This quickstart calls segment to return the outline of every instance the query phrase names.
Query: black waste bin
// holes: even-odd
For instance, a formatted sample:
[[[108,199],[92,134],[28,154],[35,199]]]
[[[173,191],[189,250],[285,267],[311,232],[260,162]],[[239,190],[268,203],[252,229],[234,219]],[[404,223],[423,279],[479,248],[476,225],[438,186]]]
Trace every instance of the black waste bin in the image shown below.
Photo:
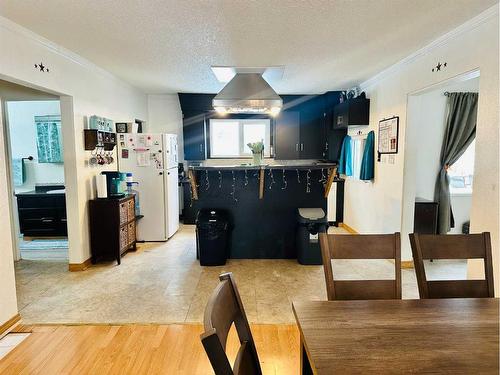
[[[200,265],[205,266],[210,266],[225,265],[228,254],[228,241],[230,226],[227,212],[223,210],[213,209],[202,209],[197,213],[196,224],[197,254],[200,261]]]
[[[318,233],[327,231],[328,223],[327,218],[322,208],[298,208],[298,224],[296,234],[297,259],[300,264],[307,265],[322,265],[322,260],[321,251],[319,242]]]

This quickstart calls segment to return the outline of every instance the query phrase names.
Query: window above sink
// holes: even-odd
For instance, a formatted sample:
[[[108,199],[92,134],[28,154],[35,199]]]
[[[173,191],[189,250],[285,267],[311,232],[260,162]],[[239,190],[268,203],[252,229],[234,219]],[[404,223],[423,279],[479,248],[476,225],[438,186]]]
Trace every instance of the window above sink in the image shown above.
[[[270,119],[210,119],[209,128],[210,150],[210,158],[248,158],[252,156],[251,150],[246,144],[262,141],[264,144],[264,157],[270,157],[270,151],[271,129]]]

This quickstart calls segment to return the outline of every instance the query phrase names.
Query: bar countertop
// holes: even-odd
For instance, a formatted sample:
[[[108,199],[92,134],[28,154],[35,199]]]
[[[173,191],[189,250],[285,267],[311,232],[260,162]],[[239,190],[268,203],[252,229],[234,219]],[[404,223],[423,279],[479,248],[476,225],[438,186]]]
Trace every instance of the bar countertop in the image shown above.
[[[338,165],[335,163],[320,163],[291,165],[277,164],[265,164],[258,166],[248,164],[222,165],[189,166],[189,169],[194,170],[258,170],[262,169],[269,170],[267,169],[288,170],[313,170],[328,169],[336,167]]]

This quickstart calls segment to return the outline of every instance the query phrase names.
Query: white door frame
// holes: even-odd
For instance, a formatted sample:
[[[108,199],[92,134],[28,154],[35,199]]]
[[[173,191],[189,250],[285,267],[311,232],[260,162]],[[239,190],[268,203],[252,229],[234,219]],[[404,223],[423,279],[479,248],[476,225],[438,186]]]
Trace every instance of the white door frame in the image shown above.
[[[8,194],[12,198],[8,200],[10,221],[11,223],[11,231],[14,261],[20,260],[19,241],[17,234],[19,225],[17,215],[17,207],[14,203],[14,191],[12,175],[10,144],[7,123],[3,121],[6,116],[5,102],[11,101],[10,97],[4,98],[0,97],[0,130],[4,139],[4,144]],[[0,74],[0,79],[4,81],[28,88],[32,88],[57,97],[60,103],[61,119],[61,124],[63,127],[63,148],[70,150],[71,140],[65,134],[73,134],[74,124],[73,101],[73,97],[42,87],[33,85],[27,82],[21,82]],[[66,176],[66,160],[64,170],[65,178],[66,200],[68,195],[68,190],[72,193],[72,189],[78,189],[78,185],[68,186]],[[68,232],[71,225],[75,225],[73,216],[67,212],[67,220]],[[69,232],[68,234],[68,259],[72,249],[72,241],[69,241]],[[22,95],[16,95],[15,101],[22,101]],[[25,100],[48,100],[46,99],[34,99],[28,96]],[[68,127],[72,129],[65,132],[64,129]]]

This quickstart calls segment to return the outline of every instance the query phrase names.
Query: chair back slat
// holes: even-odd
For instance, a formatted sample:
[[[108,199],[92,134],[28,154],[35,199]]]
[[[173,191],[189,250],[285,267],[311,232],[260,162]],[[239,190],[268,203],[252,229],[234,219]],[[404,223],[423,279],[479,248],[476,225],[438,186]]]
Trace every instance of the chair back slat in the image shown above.
[[[432,281],[428,281],[428,286],[429,298],[461,298],[465,296],[472,298],[489,298],[487,280],[434,280]]]
[[[207,354],[214,370],[217,375],[237,375],[248,374],[247,369],[255,369],[251,374],[261,374],[260,364],[255,345],[241,299],[233,277],[231,273],[226,273],[219,276],[220,281],[211,296],[206,306],[204,318],[204,325],[205,331],[201,336],[201,340]],[[228,334],[234,323],[238,336],[241,345],[235,363],[234,370],[232,369],[226,354],[226,346]]]
[[[491,252],[491,241],[489,232],[485,232],[481,234],[457,235],[427,235],[414,233],[409,235],[414,261],[415,271],[419,290],[420,298],[471,298],[494,297],[494,291],[493,272]],[[425,259],[483,259],[485,280],[440,280],[428,281],[425,270],[424,263]]]
[[[330,256],[333,259],[395,259],[395,249],[393,236],[373,234],[365,235],[347,234],[345,235],[332,235],[328,237],[329,242]]]
[[[382,299],[394,299],[397,294],[396,285],[396,280],[336,280],[334,283],[336,300],[359,300]]]
[[[401,299],[401,267],[400,244],[400,237],[399,233],[384,235],[340,235],[320,233],[320,240],[324,269],[328,300],[385,299]],[[395,273],[395,279],[391,280],[334,280],[331,259],[391,259],[394,261]]]
[[[478,259],[485,257],[485,249],[484,236],[481,234],[457,235],[439,235],[419,234],[419,238],[421,249],[423,259]]]

